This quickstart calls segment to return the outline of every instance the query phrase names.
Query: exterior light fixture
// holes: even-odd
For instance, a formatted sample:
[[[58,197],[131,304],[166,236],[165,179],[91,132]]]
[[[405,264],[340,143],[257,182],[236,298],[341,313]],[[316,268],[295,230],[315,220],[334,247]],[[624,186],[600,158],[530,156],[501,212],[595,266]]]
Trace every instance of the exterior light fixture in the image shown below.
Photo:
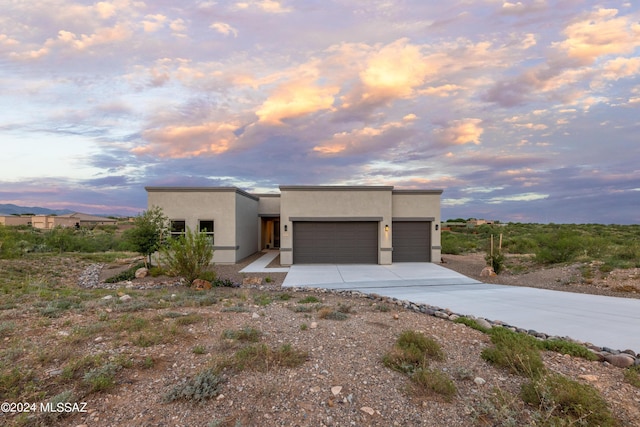
[[[284,225],[284,231],[287,232],[288,228],[288,226],[286,225]]]
[[[436,232],[439,228],[439,224],[436,224],[435,227]]]
[[[387,225],[389,224],[385,225],[385,231],[388,232],[389,230],[389,226]]]

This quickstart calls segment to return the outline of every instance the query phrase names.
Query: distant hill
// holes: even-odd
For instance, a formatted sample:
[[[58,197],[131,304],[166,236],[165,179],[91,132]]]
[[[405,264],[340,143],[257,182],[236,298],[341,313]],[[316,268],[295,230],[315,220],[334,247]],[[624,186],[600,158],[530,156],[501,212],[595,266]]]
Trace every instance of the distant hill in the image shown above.
[[[38,215],[49,215],[53,214],[58,215],[69,214],[74,213],[74,211],[68,210],[54,210],[46,208],[36,207],[25,207],[12,204],[0,204],[0,215],[4,215],[21,214],[30,213]]]

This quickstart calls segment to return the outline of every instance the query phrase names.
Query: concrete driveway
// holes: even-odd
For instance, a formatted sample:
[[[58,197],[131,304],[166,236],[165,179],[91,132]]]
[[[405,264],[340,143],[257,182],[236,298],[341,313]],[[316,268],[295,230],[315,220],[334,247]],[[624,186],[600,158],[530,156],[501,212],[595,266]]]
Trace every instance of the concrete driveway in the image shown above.
[[[597,345],[621,350],[630,349],[640,353],[640,299],[632,299],[582,294],[512,286],[485,284],[433,263],[398,263],[391,265],[292,265],[282,287],[317,287],[336,290],[355,290],[449,309],[455,313],[502,321],[513,326],[559,336],[572,338]]]

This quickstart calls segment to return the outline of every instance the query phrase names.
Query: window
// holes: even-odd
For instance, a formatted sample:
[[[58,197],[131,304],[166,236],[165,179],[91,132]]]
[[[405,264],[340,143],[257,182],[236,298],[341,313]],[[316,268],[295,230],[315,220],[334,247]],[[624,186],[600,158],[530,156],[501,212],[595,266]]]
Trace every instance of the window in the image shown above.
[[[186,230],[186,222],[183,220],[171,220],[170,223],[170,234],[171,238],[176,238],[180,236],[185,234]]]
[[[214,221],[212,220],[200,220],[199,223],[199,231],[204,233],[209,237],[211,244],[214,244]]]

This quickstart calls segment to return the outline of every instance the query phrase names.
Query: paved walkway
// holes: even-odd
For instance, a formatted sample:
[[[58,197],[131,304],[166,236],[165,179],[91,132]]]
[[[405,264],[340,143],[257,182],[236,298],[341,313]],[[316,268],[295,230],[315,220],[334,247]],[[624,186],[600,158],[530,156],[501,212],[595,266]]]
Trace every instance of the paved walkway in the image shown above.
[[[288,268],[266,268],[268,264],[278,255],[278,251],[267,251],[264,256],[244,268],[241,272],[288,272],[282,287],[311,287],[338,290],[355,290],[448,309],[459,314],[481,317],[494,321],[499,320],[516,327],[535,330],[546,334],[572,338],[597,345],[620,350],[630,349],[640,353],[640,299],[632,299],[573,293],[532,288],[487,284],[475,280],[434,263],[398,263],[390,265],[294,265]]]

